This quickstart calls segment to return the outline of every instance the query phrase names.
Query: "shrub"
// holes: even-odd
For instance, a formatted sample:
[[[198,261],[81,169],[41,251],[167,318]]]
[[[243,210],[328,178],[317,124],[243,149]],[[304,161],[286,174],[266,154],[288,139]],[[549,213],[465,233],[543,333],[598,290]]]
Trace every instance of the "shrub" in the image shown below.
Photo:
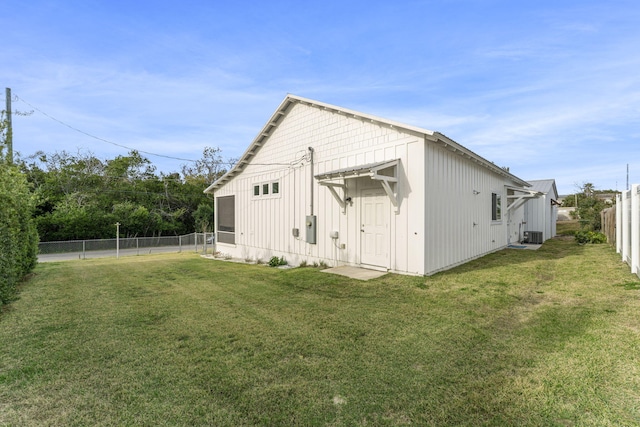
[[[280,266],[287,265],[287,262],[284,257],[280,257],[275,256],[271,257],[268,263],[269,266],[274,267]]]
[[[37,262],[38,242],[38,234],[32,217],[36,200],[30,190],[25,176],[15,167],[2,158],[0,162],[0,296],[0,306],[8,302],[14,298],[18,283],[26,275],[33,270]]]
[[[575,233],[575,238],[578,244],[585,244],[589,243],[596,244],[606,243],[606,235],[602,233],[598,232],[590,231],[586,230],[582,230]]]

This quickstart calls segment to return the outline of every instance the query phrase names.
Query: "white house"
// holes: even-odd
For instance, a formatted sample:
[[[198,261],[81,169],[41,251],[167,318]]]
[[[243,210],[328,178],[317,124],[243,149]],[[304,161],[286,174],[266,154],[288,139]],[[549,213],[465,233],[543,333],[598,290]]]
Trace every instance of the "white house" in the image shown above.
[[[217,251],[234,257],[266,261],[273,256],[282,256],[291,264],[323,262],[330,266],[345,265],[359,266],[406,274],[427,275],[444,270],[505,247],[520,240],[524,222],[524,202],[539,195],[528,183],[462,146],[443,134],[289,94],[283,101],[233,168],[204,191],[215,196]]]
[[[528,181],[531,185],[531,189],[537,191],[540,196],[525,203],[524,230],[530,235],[537,232],[541,233],[541,241],[546,241],[556,235],[556,224],[558,216],[558,208],[560,204],[558,201],[558,194],[554,178],[544,180],[532,180]]]

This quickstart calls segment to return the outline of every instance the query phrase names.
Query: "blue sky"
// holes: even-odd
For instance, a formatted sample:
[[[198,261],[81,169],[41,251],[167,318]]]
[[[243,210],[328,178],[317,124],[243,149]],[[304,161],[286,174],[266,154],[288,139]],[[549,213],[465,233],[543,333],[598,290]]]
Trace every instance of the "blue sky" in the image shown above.
[[[14,95],[13,109],[34,114],[14,117],[14,149],[25,156],[38,151],[88,151],[101,158],[112,158],[128,150],[82,134],[68,126],[109,141],[143,151],[185,159],[199,159],[205,146],[219,147],[225,159],[241,155],[288,92],[440,132],[524,179],[556,178],[560,193],[572,193],[582,182],[591,182],[601,189],[626,189],[626,164],[630,166],[630,183],[640,182],[640,4],[637,0],[579,1],[447,0],[435,1],[217,1],[33,1],[3,2],[1,15],[0,86],[11,88]],[[146,155],[162,172],[178,171],[185,161]]]

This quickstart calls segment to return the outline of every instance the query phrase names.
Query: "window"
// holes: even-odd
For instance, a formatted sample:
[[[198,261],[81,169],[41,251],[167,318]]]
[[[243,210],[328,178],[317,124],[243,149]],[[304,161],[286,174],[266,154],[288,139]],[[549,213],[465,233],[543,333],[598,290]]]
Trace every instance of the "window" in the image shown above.
[[[263,183],[253,185],[253,198],[264,196],[269,196],[268,198],[279,197],[280,191],[279,185],[279,181],[273,181],[269,182]]]
[[[492,193],[492,221],[500,221],[501,219],[501,195],[496,193]]]
[[[217,198],[217,213],[218,223],[217,225],[218,237],[217,241],[221,243],[226,243],[235,244],[235,196],[226,196]]]

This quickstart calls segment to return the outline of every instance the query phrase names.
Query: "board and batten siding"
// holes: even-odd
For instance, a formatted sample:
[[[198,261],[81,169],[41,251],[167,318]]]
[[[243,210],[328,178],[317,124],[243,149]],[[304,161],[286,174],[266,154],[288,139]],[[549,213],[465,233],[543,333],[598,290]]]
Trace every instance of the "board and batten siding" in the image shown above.
[[[308,147],[314,150],[313,174],[389,160],[400,159],[398,190],[400,209],[399,214],[389,212],[389,265],[385,267],[392,271],[424,274],[424,257],[421,251],[424,219],[423,159],[424,141],[420,135],[395,129],[342,114],[298,103],[294,105],[257,154],[239,175],[216,191],[215,197],[236,194],[236,226],[235,245],[219,244],[217,250],[235,257],[266,261],[272,256],[283,256],[291,263],[328,261],[329,265],[360,264],[360,208],[356,197],[361,188],[370,185],[379,185],[368,178],[346,179],[347,191],[353,200],[344,213],[327,188],[319,185],[311,176]],[[311,213],[312,192],[314,214],[318,216],[317,244],[305,243],[305,217]],[[253,196],[253,186],[278,181],[280,192],[278,196]],[[337,230],[339,237],[336,241],[328,235]],[[293,228],[299,229],[299,237],[293,237]],[[416,182],[409,186],[408,175]]]
[[[508,220],[505,184],[514,185],[502,177],[471,161],[438,145],[427,142],[425,156],[425,192],[426,196],[425,219],[425,254],[426,274],[432,274],[503,248],[507,246],[507,224]],[[492,213],[491,198],[493,192],[501,196],[501,220],[492,221]],[[511,213],[512,221],[519,221],[518,212]]]

